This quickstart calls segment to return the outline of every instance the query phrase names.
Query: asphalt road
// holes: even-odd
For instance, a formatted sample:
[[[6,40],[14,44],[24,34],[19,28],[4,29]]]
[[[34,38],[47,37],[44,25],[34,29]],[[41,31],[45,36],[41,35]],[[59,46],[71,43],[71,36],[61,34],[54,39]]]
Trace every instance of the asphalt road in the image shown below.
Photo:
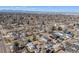
[[[7,52],[6,49],[5,45],[2,39],[0,42],[0,53],[6,53]]]

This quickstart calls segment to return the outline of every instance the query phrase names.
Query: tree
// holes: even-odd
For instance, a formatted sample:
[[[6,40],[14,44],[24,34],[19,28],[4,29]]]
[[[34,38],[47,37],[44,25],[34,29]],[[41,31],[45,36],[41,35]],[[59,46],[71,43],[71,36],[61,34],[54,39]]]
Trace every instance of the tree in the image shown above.
[[[14,52],[17,52],[19,49],[19,43],[18,42],[14,42],[13,49]]]
[[[54,25],[52,28],[52,31],[56,30],[56,27]]]
[[[62,27],[58,27],[58,30],[61,31],[62,31]]]

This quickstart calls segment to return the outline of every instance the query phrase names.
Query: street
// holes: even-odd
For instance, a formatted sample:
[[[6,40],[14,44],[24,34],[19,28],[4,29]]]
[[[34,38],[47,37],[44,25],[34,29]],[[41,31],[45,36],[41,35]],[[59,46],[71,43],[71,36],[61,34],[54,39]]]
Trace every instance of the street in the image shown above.
[[[0,53],[5,53],[6,52],[6,48],[4,43],[2,39],[0,42]]]

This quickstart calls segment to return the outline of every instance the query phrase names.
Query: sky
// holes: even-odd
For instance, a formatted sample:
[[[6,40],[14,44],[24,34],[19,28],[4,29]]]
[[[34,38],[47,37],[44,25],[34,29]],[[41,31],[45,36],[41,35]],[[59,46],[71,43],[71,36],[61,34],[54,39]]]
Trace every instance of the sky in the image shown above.
[[[0,10],[19,10],[30,11],[34,11],[47,12],[79,12],[79,6],[0,6]]]

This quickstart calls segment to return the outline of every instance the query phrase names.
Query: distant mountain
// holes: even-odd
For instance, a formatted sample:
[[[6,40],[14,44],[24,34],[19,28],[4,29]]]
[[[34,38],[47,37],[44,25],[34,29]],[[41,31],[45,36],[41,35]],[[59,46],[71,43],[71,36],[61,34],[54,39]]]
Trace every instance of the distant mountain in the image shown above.
[[[5,10],[0,10],[0,12],[26,12],[23,10],[7,10],[3,9]],[[28,10],[27,12],[29,12]]]
[[[15,13],[13,12],[18,13],[33,13],[44,14],[50,14],[52,12],[48,12],[38,11],[34,11],[22,10],[10,10],[2,9],[4,10],[0,10],[0,12],[6,12],[13,13],[11,12]]]
[[[0,12],[43,12],[41,11],[35,11],[23,10],[10,10],[2,9],[4,10],[0,10]]]
[[[71,15],[79,15],[79,12],[56,12],[52,11],[54,12],[49,12],[39,11],[35,11],[23,10],[10,10],[2,9],[4,10],[0,10],[0,12],[8,12],[13,13],[11,12],[19,13],[23,12],[21,13],[35,13],[42,14],[40,13],[45,14],[58,14]]]

